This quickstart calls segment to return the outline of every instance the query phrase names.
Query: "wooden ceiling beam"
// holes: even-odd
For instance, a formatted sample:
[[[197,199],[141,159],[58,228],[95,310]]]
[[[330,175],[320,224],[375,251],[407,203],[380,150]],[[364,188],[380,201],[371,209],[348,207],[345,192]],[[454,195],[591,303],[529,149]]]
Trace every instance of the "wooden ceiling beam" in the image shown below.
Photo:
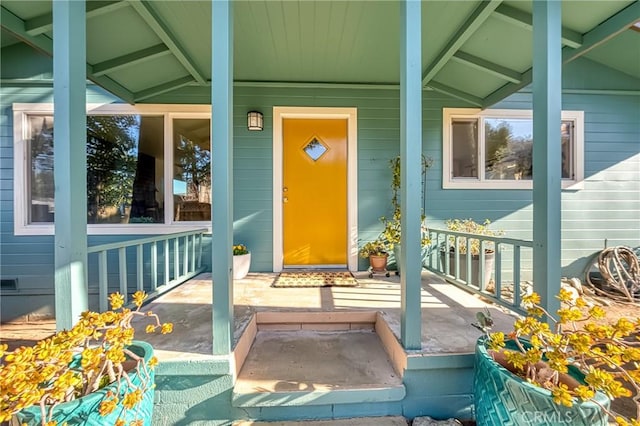
[[[434,61],[429,65],[424,73],[422,82],[423,86],[427,85],[447,63],[452,57],[462,46],[478,29],[501,3],[503,0],[485,0],[480,3],[449,41],[443,50],[441,50]]]
[[[446,94],[451,96],[465,101],[473,105],[478,106],[482,106],[483,102],[481,98],[451,87],[434,81],[430,81],[428,86],[435,91]]]
[[[583,43],[580,47],[573,49],[563,49],[563,63],[567,63],[587,53],[598,46],[608,41],[622,32],[629,30],[632,25],[640,19],[640,1],[637,0],[619,12],[597,26],[588,32],[583,37]]]
[[[44,34],[33,36],[27,33],[25,26],[25,22],[19,18],[2,6],[0,6],[0,26],[18,39],[51,57],[53,56],[53,41]],[[133,103],[133,93],[128,90],[110,78],[103,76],[95,76],[93,73],[93,67],[87,63],[87,78],[126,102]]]
[[[188,56],[185,49],[181,45],[148,1],[140,0],[133,0],[129,3],[169,49],[174,56],[199,84],[203,85],[207,84],[202,74],[197,70],[193,61]]]
[[[112,12],[121,8],[129,6],[126,2],[121,0],[95,0],[86,2],[86,17],[89,18]],[[36,36],[51,31],[53,27],[53,19],[52,12],[26,20],[25,23],[25,28],[27,33],[32,36]]]
[[[99,63],[93,65],[94,75],[99,76],[138,64],[170,54],[172,53],[167,46],[163,44],[160,44],[147,48]]]
[[[623,31],[628,30],[631,25],[640,19],[640,0],[636,1],[591,30],[583,35],[583,42],[579,48],[575,49],[568,47],[564,47],[562,51],[563,57],[563,64],[567,64],[614,37]],[[523,73],[521,82],[517,84],[513,83],[508,83],[497,90],[484,99],[483,108],[487,108],[491,106],[526,86],[532,82],[532,68]]]
[[[532,31],[533,25],[533,18],[531,14],[502,3],[494,12],[494,16],[517,27]],[[573,48],[577,48],[581,46],[583,42],[583,36],[578,32],[565,27],[562,27],[562,41],[563,45]]]
[[[181,78],[165,83],[143,90],[134,94],[134,98],[135,102],[139,102],[146,99],[186,86],[191,85],[195,82],[192,76],[186,76]]]
[[[482,58],[461,51],[457,51],[451,59],[466,65],[485,72],[497,77],[513,83],[519,83],[522,77],[519,72],[486,60]]]

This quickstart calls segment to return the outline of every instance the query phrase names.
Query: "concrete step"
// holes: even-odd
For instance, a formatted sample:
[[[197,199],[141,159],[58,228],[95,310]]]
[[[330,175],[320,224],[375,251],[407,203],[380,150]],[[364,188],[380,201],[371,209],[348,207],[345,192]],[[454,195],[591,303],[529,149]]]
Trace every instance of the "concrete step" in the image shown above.
[[[278,421],[274,422],[248,421],[241,421],[233,423],[234,426],[374,426],[407,426],[408,422],[404,417],[396,416],[390,417],[364,417],[347,419],[325,420],[293,421]]]
[[[326,332],[300,330],[296,331],[280,331],[258,332],[238,377],[233,393],[232,404],[236,407],[281,407],[385,402],[400,401],[406,396],[406,389],[391,363],[377,334],[372,330],[353,330],[345,332]]]

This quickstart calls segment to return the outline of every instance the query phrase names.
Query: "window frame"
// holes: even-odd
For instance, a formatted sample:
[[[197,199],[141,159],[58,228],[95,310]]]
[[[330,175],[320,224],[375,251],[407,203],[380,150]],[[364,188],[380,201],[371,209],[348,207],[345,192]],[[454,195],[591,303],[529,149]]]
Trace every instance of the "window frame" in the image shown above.
[[[443,108],[443,164],[442,185],[443,189],[486,189],[531,190],[533,186],[533,180],[489,180],[484,178],[485,162],[485,148],[484,119],[488,118],[521,119],[533,119],[533,111],[517,109],[488,109],[484,110],[473,108]],[[478,119],[478,178],[453,178],[452,173],[452,119]],[[573,179],[562,179],[562,189],[569,190],[576,190],[583,189],[584,171],[584,111],[568,110],[562,112],[561,121],[572,121],[574,125],[573,167],[574,175]]]
[[[169,232],[179,232],[184,230],[206,228],[211,232],[211,221],[173,221],[173,193],[172,180],[166,176],[172,176],[173,152],[173,118],[207,118],[211,121],[211,105],[146,104],[142,105],[118,104],[104,104],[90,103],[86,109],[87,115],[123,115],[130,114],[163,116],[164,124],[164,192],[164,223],[136,224],[87,224],[87,235],[136,235],[163,234]],[[14,235],[55,235],[54,223],[29,223],[29,200],[30,158],[28,138],[28,115],[54,115],[53,103],[14,103],[12,107],[13,113],[13,136],[14,162],[13,189]]]

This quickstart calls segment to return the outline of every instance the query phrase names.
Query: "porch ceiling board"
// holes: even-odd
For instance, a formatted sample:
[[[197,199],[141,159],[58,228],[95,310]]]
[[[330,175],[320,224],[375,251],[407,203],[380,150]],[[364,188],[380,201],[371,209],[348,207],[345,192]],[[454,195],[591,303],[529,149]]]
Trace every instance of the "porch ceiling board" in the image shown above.
[[[236,53],[234,58],[235,80],[254,81],[322,82],[329,83],[359,82],[375,84],[398,84],[399,38],[398,31],[399,11],[398,2],[306,2],[288,1],[284,2],[237,2],[234,16]]]
[[[281,1],[234,1],[234,80],[239,84],[291,87],[399,88],[400,3],[395,1],[362,2],[311,0]],[[126,101],[154,102],[155,94],[189,85],[207,87],[211,81],[210,1],[163,2],[144,0],[96,0],[87,2],[87,78]],[[532,59],[532,2],[515,0],[476,0],[463,2],[425,1],[422,10],[422,82],[426,90],[432,80],[437,90],[477,104],[479,98],[486,108],[529,84]],[[562,5],[562,39],[564,64],[583,56],[606,67],[626,74],[640,81],[640,53],[637,48],[639,34],[628,27],[640,19],[640,1],[624,0],[591,1],[563,0]],[[3,34],[1,47],[23,42],[52,56],[51,15],[51,0],[39,1],[3,0],[1,5]],[[624,85],[602,87],[605,81],[591,78],[586,89],[624,89]]]
[[[0,24],[3,29],[7,31],[15,37],[49,56],[53,56],[53,44],[52,40],[43,34],[32,36],[26,32],[25,22],[4,7],[0,6]],[[128,90],[120,84],[105,76],[97,76],[93,75],[93,67],[87,63],[87,78],[92,81],[118,96],[123,100],[127,102],[133,102],[133,93]]]
[[[567,63],[587,53],[591,50],[606,42],[622,32],[627,31],[632,31],[630,28],[634,23],[640,20],[640,0],[628,6],[624,9],[611,17],[584,35],[583,39],[584,43],[577,49],[563,49],[563,62]]]
[[[520,73],[514,70],[502,66],[473,55],[462,51],[458,51],[452,56],[452,60],[457,61],[466,65],[485,72],[513,83],[518,83],[521,81],[522,77]]]
[[[190,76],[186,76],[181,78],[162,84],[135,93],[133,97],[136,102],[140,102],[141,101],[176,89],[182,87],[196,83],[194,79]]]
[[[170,50],[176,58],[194,78],[197,82],[204,85],[205,80],[203,76],[195,67],[193,60],[186,55],[185,50],[179,43],[175,36],[172,34],[167,26],[158,15],[148,1],[140,0],[131,0],[130,4]]]
[[[563,47],[563,63],[566,64],[585,54],[613,37],[623,31],[633,31],[629,29],[632,24],[640,19],[640,0],[638,0],[617,13],[595,28],[583,35],[583,43],[580,48],[574,49],[567,47]],[[484,99],[483,107],[487,108],[519,90],[532,82],[532,68],[523,74],[521,83],[508,83]]]
[[[484,1],[479,4],[466,21],[449,41],[443,50],[441,50],[435,60],[428,66],[423,75],[423,86],[428,84],[446,64],[451,58],[474,33],[500,4],[503,0],[492,0],[490,1]]]
[[[532,32],[532,21],[533,19],[531,14],[513,7],[506,4],[501,4],[494,12],[495,16],[505,21]],[[580,47],[583,41],[580,33],[569,28],[563,27],[562,30],[562,44],[574,48]]]
[[[446,94],[465,101],[477,106],[482,106],[483,102],[482,98],[478,97],[454,88],[434,81],[430,81],[427,86],[435,91]]]
[[[124,0],[94,0],[86,3],[86,16],[89,18],[103,14],[109,13],[123,7],[127,7],[128,5]],[[26,20],[25,25],[26,32],[30,35],[34,36],[49,32],[53,29],[53,18],[52,13],[47,13],[42,15]]]
[[[171,52],[167,46],[163,44],[159,44],[154,46],[140,50],[115,58],[102,62],[93,65],[94,75],[99,76],[144,62],[169,54],[171,54]]]

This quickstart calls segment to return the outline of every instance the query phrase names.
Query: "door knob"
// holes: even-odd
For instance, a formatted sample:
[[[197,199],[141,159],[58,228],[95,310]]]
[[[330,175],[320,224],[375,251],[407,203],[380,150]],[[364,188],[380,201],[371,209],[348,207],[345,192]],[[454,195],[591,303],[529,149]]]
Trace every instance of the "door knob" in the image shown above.
[[[288,197],[283,197],[283,203],[287,203],[288,201]]]

